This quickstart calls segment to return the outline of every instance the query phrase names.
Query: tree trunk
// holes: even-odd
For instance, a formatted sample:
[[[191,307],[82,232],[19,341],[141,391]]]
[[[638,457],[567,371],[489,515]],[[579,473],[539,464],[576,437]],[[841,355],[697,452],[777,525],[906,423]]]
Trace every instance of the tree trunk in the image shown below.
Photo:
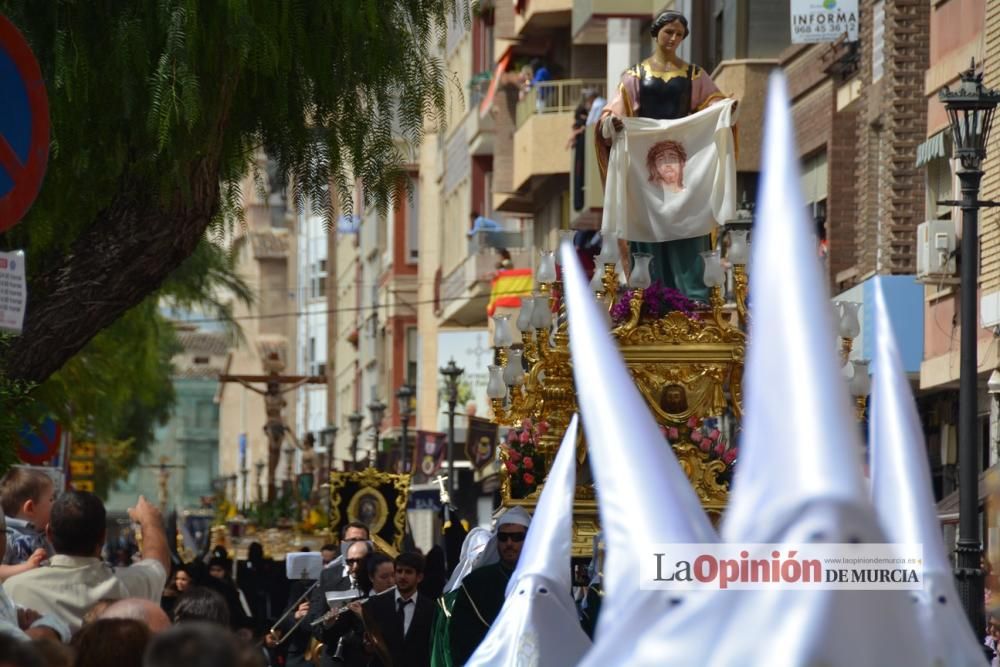
[[[29,282],[27,307],[22,335],[16,337],[0,358],[0,366],[10,378],[40,383],[57,371],[98,333],[158,288],[171,272],[192,253],[202,237],[219,204],[218,158],[206,158],[193,168],[187,196],[176,194],[167,206],[155,206],[159,198],[140,183],[125,181],[111,204],[72,245],[68,251],[53,258],[54,264],[46,267]]]

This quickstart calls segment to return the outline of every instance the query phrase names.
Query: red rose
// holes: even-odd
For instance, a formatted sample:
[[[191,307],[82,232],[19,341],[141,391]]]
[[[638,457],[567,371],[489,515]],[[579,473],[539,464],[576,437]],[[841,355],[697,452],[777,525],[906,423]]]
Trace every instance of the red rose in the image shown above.
[[[525,484],[531,485],[535,483],[535,479],[533,475],[530,473],[525,473],[523,476],[523,480]]]
[[[701,439],[698,445],[701,451],[705,452],[709,452],[711,449],[711,441],[707,439]]]
[[[516,462],[521,460],[522,456],[519,452],[515,450],[511,450],[509,453],[509,457],[510,461]]]
[[[737,448],[731,448],[725,452],[722,458],[727,465],[731,465],[737,458],[738,452]]]
[[[524,457],[523,462],[523,467],[528,470],[532,470],[534,466],[533,461],[531,457]]]
[[[530,435],[528,431],[523,431],[520,436],[520,440],[521,444],[526,444],[530,443],[531,439]]]
[[[715,446],[714,450],[716,454],[721,457],[726,451],[724,442],[720,442]]]
[[[549,426],[547,422],[541,420],[537,426],[537,428],[539,435],[544,435],[549,431]]]
[[[507,461],[505,464],[508,473],[513,473],[517,471],[517,467],[515,463],[511,461]]]

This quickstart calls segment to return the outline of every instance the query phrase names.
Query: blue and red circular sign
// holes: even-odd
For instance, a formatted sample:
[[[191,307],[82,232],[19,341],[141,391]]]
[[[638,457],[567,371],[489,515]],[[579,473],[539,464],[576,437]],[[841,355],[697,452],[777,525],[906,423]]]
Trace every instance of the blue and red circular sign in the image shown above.
[[[41,187],[48,158],[50,128],[47,96],[40,68],[27,42],[14,25],[5,17],[0,14],[0,100],[4,100],[0,107],[0,233],[21,220],[34,201]]]
[[[41,465],[52,459],[59,451],[62,430],[60,424],[48,416],[36,429],[25,424],[20,431],[20,442],[18,448],[18,456],[22,462],[33,465]]]

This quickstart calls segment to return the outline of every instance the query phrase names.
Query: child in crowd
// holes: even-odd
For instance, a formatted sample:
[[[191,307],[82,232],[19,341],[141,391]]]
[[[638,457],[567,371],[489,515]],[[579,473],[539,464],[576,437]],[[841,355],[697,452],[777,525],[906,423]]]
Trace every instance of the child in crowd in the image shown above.
[[[45,534],[56,492],[52,479],[42,471],[23,468],[12,468],[0,481],[0,505],[6,518],[6,529],[7,549],[0,568],[0,581],[20,573],[35,568],[48,558],[50,549]]]

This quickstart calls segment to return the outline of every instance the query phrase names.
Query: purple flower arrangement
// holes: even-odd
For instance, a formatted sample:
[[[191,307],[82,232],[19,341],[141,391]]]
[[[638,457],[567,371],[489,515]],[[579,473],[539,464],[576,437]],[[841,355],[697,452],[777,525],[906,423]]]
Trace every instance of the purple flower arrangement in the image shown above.
[[[643,291],[643,301],[640,313],[640,319],[658,319],[670,312],[679,311],[689,318],[697,318],[698,304],[676,289],[667,287],[657,280]],[[612,306],[610,313],[612,321],[616,326],[628,320],[630,316],[630,303],[635,290],[630,289],[625,291],[619,301]]]

